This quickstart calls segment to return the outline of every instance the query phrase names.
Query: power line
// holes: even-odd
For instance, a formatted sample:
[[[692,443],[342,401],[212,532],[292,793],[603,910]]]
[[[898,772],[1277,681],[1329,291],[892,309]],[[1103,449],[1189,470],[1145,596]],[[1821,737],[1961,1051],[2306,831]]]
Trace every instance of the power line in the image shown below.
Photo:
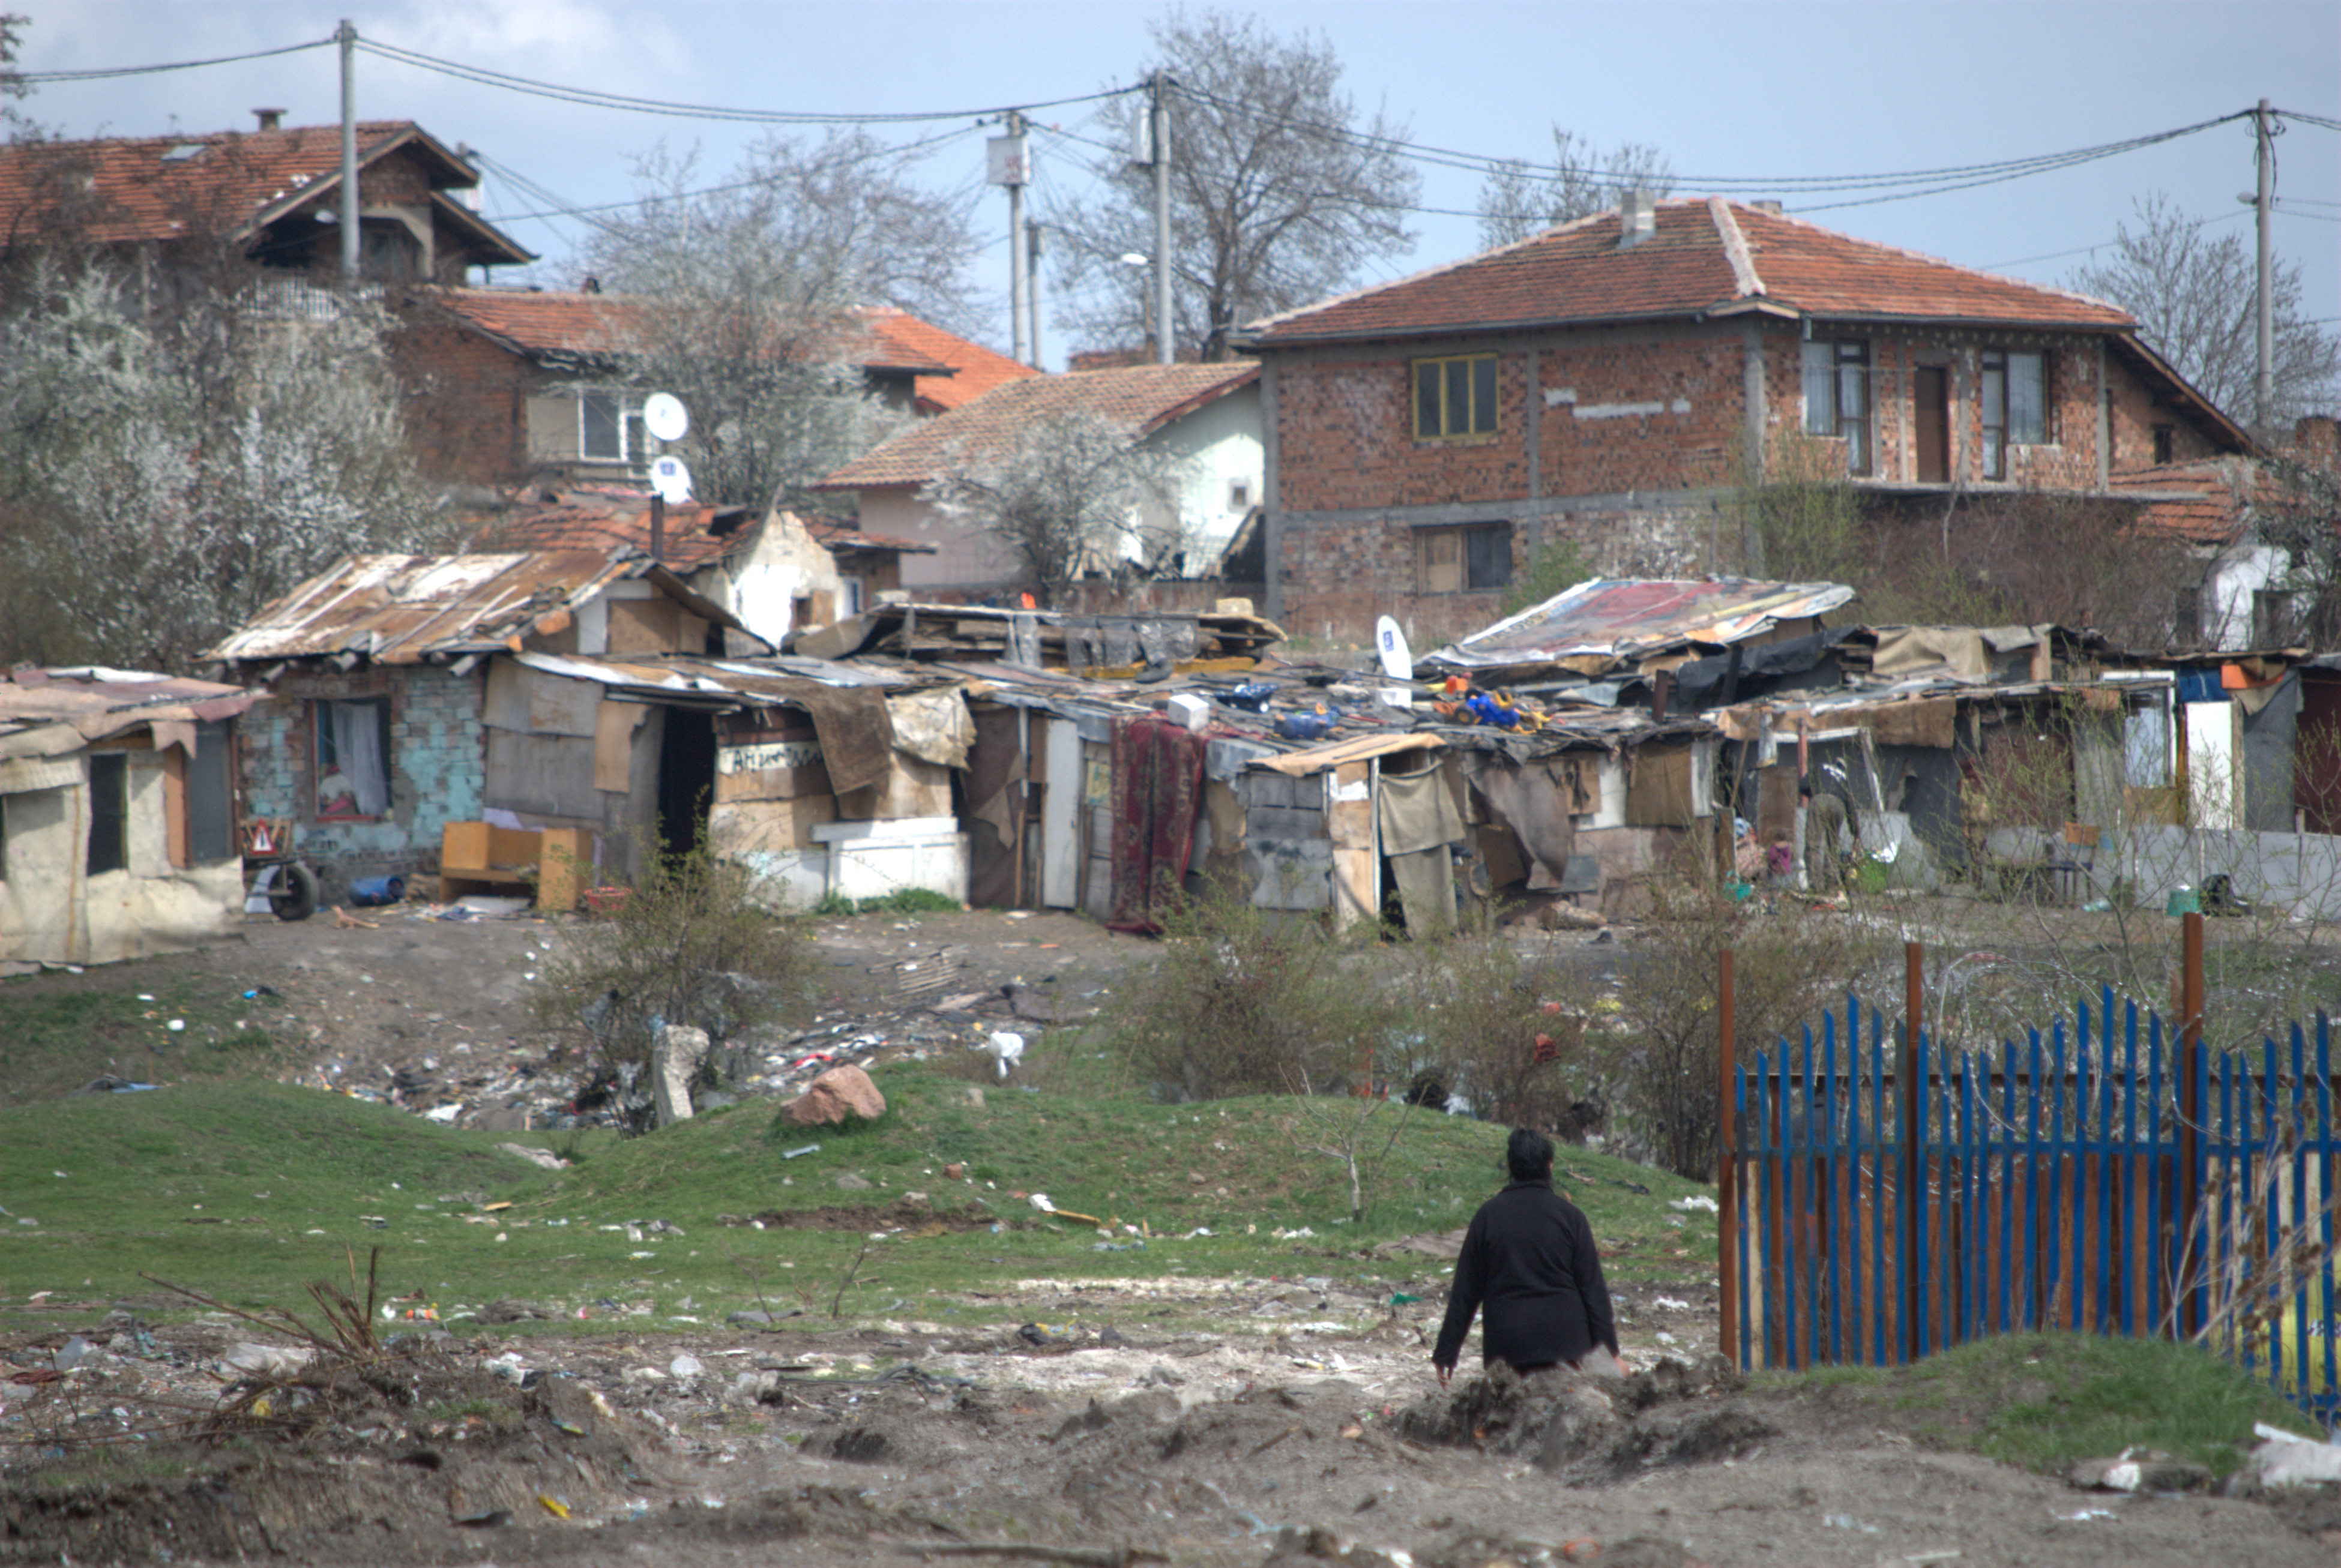
[[[2093,253],[2098,250],[2121,243],[2121,235],[2113,238],[2070,249],[2007,261],[1986,263],[1982,270],[1993,271]],[[2183,226],[2189,231],[2201,229],[2215,223],[2230,222],[2250,215],[2247,210],[2239,210],[2215,217],[2192,221]]]
[[[777,124],[868,124],[995,117],[1010,111],[1006,107],[877,114],[817,114],[809,112],[742,109],[649,99],[552,84],[434,57],[360,37],[358,48],[388,60],[444,74],[473,83],[593,107],[682,117]],[[1024,112],[1086,103],[1135,89],[1114,90],[1015,107]]]
[[[25,72],[13,73],[14,81],[33,84],[89,81],[161,74],[271,58],[330,45],[337,41],[330,36],[311,41],[236,55],[135,66],[69,71]]]

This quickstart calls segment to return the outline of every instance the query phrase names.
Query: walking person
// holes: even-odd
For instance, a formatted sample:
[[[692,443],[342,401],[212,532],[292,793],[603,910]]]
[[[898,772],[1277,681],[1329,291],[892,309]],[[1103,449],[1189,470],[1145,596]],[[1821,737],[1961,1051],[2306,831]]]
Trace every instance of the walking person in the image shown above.
[[[1563,1364],[1602,1375],[1623,1375],[1610,1301],[1589,1223],[1582,1212],[1551,1187],[1554,1145],[1540,1133],[1523,1127],[1512,1130],[1506,1150],[1509,1184],[1476,1212],[1462,1245],[1441,1330],[1432,1357],[1440,1387],[1447,1387],[1475,1315],[1480,1315],[1483,1365],[1501,1359],[1524,1374]]]

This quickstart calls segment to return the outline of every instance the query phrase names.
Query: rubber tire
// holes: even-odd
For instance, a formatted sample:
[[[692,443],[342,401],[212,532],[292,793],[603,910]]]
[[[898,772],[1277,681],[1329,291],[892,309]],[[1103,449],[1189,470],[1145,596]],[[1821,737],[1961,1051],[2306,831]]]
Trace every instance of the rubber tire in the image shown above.
[[[290,922],[304,920],[314,913],[319,904],[320,888],[316,874],[304,864],[288,863],[282,866],[268,896],[271,908],[280,920]]]

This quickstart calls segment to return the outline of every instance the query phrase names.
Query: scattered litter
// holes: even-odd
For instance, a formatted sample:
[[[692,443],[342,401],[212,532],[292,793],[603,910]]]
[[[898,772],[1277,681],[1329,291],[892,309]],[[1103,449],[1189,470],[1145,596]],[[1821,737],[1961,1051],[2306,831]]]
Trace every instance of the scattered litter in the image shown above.
[[[792,1150],[784,1151],[781,1156],[784,1159],[792,1159],[819,1152],[821,1146],[813,1143]]]
[[[1682,1311],[1689,1310],[1689,1304],[1674,1298],[1662,1295],[1655,1298],[1653,1304],[1657,1307],[1663,1310]]]
[[[1847,1529],[1869,1533],[1880,1533],[1880,1527],[1875,1524],[1861,1522],[1849,1515],[1842,1514],[1831,1514],[1824,1516],[1825,1526]]]
[[[2256,1424],[2255,1433],[2262,1440],[2253,1453],[2263,1485],[2291,1486],[2341,1480],[2341,1445],[2292,1434],[2264,1424]]]
[[[2072,1521],[2083,1521],[2094,1519],[2117,1519],[2118,1515],[2113,1510],[2100,1507],[2086,1507],[2071,1512],[2052,1511],[2053,1516],[2060,1520]]]
[[[1697,1211],[1719,1213],[1718,1201],[1713,1196],[1703,1195],[1694,1195],[1679,1199],[1671,1201],[1669,1206],[1676,1211],[1687,1213]]]

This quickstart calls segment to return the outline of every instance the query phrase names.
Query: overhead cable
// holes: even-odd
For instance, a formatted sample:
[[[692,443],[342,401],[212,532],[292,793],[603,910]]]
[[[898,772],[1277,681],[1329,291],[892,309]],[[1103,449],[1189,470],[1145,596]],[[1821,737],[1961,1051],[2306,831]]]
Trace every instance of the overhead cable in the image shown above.
[[[12,73],[12,79],[28,85],[99,80],[161,74],[259,60],[328,46],[337,42],[333,36],[236,55],[135,66],[81,70]]]

